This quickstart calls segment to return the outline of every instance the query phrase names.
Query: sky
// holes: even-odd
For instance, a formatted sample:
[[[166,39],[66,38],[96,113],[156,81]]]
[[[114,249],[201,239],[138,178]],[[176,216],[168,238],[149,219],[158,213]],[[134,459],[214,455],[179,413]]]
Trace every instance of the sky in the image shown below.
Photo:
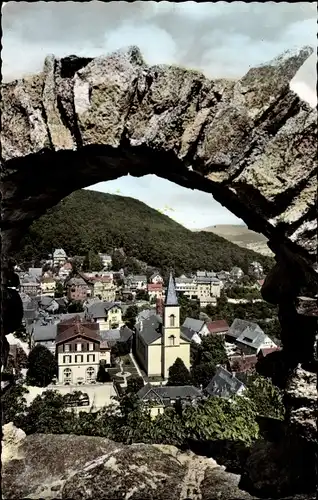
[[[297,2],[293,4],[282,2],[249,3],[239,2],[196,3],[192,2],[175,3],[171,2],[106,2],[91,1],[86,3],[74,2],[9,2],[2,6],[2,75],[5,82],[42,70],[44,59],[49,53],[60,57],[72,54],[95,57],[131,45],[139,46],[148,64],[177,64],[202,71],[208,78],[240,78],[253,66],[269,61],[286,50],[309,45],[317,47],[316,34],[317,2]],[[127,176],[111,181],[99,183],[87,188],[105,192],[134,197],[163,212],[190,229],[201,228],[218,224],[237,224],[243,222],[213,199],[212,195],[194,190],[187,189],[152,175],[139,178]],[[299,71],[291,83],[291,88],[313,107],[317,105],[316,90],[316,50]]]

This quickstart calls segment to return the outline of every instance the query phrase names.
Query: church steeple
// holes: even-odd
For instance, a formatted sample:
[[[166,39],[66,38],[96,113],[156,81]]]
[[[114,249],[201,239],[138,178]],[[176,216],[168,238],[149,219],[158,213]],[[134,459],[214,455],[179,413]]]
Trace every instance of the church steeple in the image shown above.
[[[169,280],[167,290],[165,301],[165,306],[173,306],[175,307],[179,305],[177,296],[173,277],[172,272],[170,272]]]

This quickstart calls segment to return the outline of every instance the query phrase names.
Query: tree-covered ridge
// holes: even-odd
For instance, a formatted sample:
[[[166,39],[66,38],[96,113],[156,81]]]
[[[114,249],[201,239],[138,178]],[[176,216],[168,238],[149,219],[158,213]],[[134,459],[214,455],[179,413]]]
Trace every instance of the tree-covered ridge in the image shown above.
[[[69,256],[86,255],[89,250],[112,253],[114,248],[122,248],[128,257],[134,257],[150,265],[158,268],[163,272],[172,266],[177,274],[202,269],[219,271],[223,269],[228,270],[234,266],[240,266],[246,273],[249,262],[256,260],[262,263],[266,269],[272,267],[273,263],[272,259],[239,247],[212,233],[204,232],[192,232],[163,214],[136,199],[86,190],[80,190],[72,193],[31,225],[26,236],[21,243],[21,248],[16,257],[22,260],[26,260],[46,257],[53,249],[63,247]]]

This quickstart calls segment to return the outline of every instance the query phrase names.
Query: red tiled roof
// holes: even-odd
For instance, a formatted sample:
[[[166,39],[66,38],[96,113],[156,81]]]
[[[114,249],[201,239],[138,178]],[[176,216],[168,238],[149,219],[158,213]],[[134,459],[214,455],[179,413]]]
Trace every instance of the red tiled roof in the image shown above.
[[[258,359],[256,355],[247,355],[243,356],[238,355],[234,356],[229,357],[229,364],[232,371],[233,369],[237,372],[243,372],[248,371],[254,368],[256,363],[257,363]]]
[[[269,348],[264,348],[260,349],[260,352],[264,357],[269,354],[273,352],[279,351],[281,349],[278,347],[273,347]]]
[[[216,333],[225,332],[229,330],[229,326],[226,320],[217,320],[215,321],[214,321],[207,323],[207,327],[208,327],[210,333]]]
[[[93,329],[88,328],[81,323],[80,322],[76,322],[69,328],[65,330],[58,333],[56,337],[56,344],[62,343],[75,337],[84,337],[100,342],[101,338],[97,331],[91,330]]]
[[[148,291],[162,291],[163,287],[161,283],[155,284],[151,283],[149,284],[148,285]]]

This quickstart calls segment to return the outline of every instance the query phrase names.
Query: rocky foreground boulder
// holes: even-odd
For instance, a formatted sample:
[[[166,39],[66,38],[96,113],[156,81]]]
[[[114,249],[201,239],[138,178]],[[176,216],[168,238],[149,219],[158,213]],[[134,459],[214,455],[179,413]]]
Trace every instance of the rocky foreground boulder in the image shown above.
[[[2,471],[2,495],[3,500],[27,498],[34,499],[44,498],[113,500],[117,499],[146,500],[253,500],[260,498],[271,498],[267,496],[254,496],[239,488],[240,476],[228,472],[213,459],[196,455],[191,452],[183,453],[174,446],[137,444],[125,445],[104,438],[72,435],[33,434],[28,436],[10,423],[3,426]],[[312,500],[312,495],[293,495],[284,499]],[[263,469],[270,470],[270,464],[266,459],[263,463]],[[256,473],[264,476],[260,469],[255,468]]]
[[[4,499],[30,498],[92,499],[113,500],[117,499],[144,500],[175,500],[179,499],[204,500],[250,500],[254,498],[238,488],[239,476],[228,473],[212,459],[198,456],[192,453],[183,453],[173,446],[136,444],[125,445],[102,438],[85,436],[36,434],[27,436],[21,430],[15,428],[11,423],[3,426],[2,475],[2,491]]]

